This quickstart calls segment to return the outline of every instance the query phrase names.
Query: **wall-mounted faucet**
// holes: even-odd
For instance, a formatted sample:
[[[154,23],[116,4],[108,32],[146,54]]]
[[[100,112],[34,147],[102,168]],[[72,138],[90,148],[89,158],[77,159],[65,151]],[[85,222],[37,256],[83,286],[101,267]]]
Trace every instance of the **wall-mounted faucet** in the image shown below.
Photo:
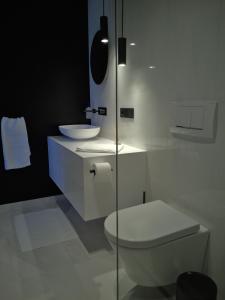
[[[92,108],[94,109],[90,108],[86,108],[84,112],[87,113],[87,112],[94,113],[98,113],[98,115],[102,115],[106,116],[107,114],[107,108],[105,107],[98,107],[98,109]]]
[[[97,113],[99,111],[96,109],[86,108],[84,112],[86,113],[89,112],[93,113]]]

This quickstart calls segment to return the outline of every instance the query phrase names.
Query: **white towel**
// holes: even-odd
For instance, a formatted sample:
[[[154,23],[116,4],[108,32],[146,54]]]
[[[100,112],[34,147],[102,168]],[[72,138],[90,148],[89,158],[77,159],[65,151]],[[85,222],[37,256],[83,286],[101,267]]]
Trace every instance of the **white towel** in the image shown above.
[[[100,153],[116,153],[116,145],[114,144],[96,144],[86,143],[76,148],[76,151],[83,152]],[[121,145],[118,145],[118,152],[119,152],[123,149],[124,145],[123,144],[119,144]]]
[[[30,165],[30,153],[31,155],[28,139],[26,126],[25,121],[23,117],[19,118],[9,118],[3,117],[1,121],[1,132],[3,149],[5,169],[7,170],[12,169],[22,168]]]

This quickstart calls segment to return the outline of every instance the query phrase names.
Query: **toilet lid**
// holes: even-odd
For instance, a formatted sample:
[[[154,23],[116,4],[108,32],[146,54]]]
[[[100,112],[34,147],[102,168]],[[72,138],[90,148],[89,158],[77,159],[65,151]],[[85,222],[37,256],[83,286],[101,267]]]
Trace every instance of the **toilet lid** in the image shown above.
[[[164,202],[160,200],[157,200],[149,203],[139,205],[124,209],[118,211],[118,243],[122,246],[132,248],[146,248],[158,246],[180,238],[197,232],[200,228],[200,224],[184,214],[168,205]],[[109,239],[115,243],[117,242],[116,233],[116,211],[106,218],[105,223],[105,232]]]

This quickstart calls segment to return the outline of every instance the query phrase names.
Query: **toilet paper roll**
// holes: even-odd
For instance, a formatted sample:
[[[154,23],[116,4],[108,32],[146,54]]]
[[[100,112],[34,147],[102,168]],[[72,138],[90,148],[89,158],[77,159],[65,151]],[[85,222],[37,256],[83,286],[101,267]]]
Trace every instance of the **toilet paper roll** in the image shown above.
[[[114,206],[115,206],[114,202],[115,198],[115,190],[113,182],[113,172],[112,172],[110,163],[106,162],[101,162],[97,163],[94,163],[93,166],[92,166],[96,173],[93,177],[93,208],[98,216],[101,217],[108,215],[113,211],[115,210]]]
[[[112,168],[110,164],[111,163],[106,162],[102,162],[100,163],[94,163],[93,165],[93,169],[95,172],[95,181],[99,183],[110,183],[112,178]]]
[[[86,113],[86,119],[91,119],[92,118],[92,114],[91,109],[92,111],[91,107],[88,107],[85,109]]]

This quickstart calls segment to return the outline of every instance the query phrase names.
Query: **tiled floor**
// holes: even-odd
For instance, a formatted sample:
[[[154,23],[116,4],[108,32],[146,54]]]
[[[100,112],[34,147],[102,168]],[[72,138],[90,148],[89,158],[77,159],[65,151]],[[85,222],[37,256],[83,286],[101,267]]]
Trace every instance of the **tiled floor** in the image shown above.
[[[6,300],[116,300],[116,257],[106,239],[104,235],[103,225],[104,219],[87,222],[83,221],[69,203],[63,196],[58,196],[33,200],[0,206],[0,299]],[[153,289],[137,287],[127,276],[122,266],[119,271],[120,277],[120,300],[127,300],[160,300],[169,299],[166,293],[157,289]]]

